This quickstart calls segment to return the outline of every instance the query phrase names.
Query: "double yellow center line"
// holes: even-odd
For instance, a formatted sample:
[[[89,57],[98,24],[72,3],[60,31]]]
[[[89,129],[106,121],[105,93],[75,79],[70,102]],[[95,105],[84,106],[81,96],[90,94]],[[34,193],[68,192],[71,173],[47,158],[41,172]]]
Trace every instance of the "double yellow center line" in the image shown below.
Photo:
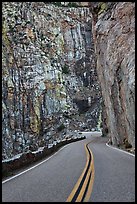
[[[66,201],[67,202],[88,202],[89,199],[92,191],[94,179],[95,172],[94,165],[94,159],[93,154],[88,146],[89,143],[85,144],[86,153],[87,155],[87,159],[85,167],[82,173],[73,189],[71,193]]]

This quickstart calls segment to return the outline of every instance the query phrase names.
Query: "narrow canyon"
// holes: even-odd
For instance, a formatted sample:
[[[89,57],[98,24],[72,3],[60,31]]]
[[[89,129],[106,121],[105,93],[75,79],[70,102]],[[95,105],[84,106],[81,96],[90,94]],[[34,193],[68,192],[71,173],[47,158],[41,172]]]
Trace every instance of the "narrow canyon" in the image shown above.
[[[135,148],[135,2],[3,2],[2,5],[2,160],[11,159],[19,154],[36,151],[40,148],[47,147],[65,139],[69,139],[79,137],[78,132],[98,130],[102,132],[102,136],[108,137],[109,143],[118,147]]]

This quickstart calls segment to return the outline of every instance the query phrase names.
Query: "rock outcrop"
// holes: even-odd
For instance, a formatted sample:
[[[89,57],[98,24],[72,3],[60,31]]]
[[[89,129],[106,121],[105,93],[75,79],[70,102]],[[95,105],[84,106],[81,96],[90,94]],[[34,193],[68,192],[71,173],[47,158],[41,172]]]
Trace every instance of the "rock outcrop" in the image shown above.
[[[3,67],[2,72],[2,106],[3,110],[2,119],[3,132],[2,143],[2,151],[3,159],[10,158],[18,153],[37,150],[40,147],[45,146],[57,140],[61,140],[67,137],[71,137],[71,130],[83,130],[83,128],[94,128],[97,126],[100,113],[101,94],[99,84],[97,81],[96,62],[92,37],[91,14],[88,7],[77,7],[76,3],[69,2],[66,6],[64,1],[63,4],[58,5],[58,2],[53,3],[37,2],[3,2],[2,6],[2,18],[3,22],[2,33],[2,63]]]
[[[103,135],[109,137],[111,143],[117,146],[125,145],[127,147],[135,147],[135,50],[135,3],[129,2],[3,2],[2,7],[2,107],[2,158],[7,159],[24,152],[35,151],[42,147],[47,147],[57,141],[72,137],[76,134],[75,130],[82,130],[96,128],[101,122]]]
[[[115,145],[120,146],[124,144],[128,147],[135,147],[135,3],[133,2],[94,2],[90,4],[90,9],[92,13],[93,17],[93,21],[92,25],[94,42],[95,42],[95,47],[97,59],[97,72],[101,87],[104,107],[102,107],[103,111],[102,123],[103,127],[103,134],[109,136],[111,142]]]

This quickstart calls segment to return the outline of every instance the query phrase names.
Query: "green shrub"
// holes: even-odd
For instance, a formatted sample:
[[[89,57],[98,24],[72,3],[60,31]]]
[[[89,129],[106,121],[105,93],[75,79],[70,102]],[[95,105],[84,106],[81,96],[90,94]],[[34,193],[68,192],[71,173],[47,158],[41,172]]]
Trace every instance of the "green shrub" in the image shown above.
[[[70,7],[78,7],[78,5],[77,4],[73,2],[69,2],[67,6]]]
[[[57,129],[59,132],[63,130],[65,127],[65,126],[66,125],[62,124],[58,127],[57,128]]]
[[[50,2],[56,6],[62,6],[61,3],[62,2]]]
[[[107,10],[107,4],[103,2],[100,2],[99,6],[99,10],[98,15],[102,13]]]
[[[67,74],[69,74],[69,66],[65,64],[63,68],[62,69],[62,73]]]

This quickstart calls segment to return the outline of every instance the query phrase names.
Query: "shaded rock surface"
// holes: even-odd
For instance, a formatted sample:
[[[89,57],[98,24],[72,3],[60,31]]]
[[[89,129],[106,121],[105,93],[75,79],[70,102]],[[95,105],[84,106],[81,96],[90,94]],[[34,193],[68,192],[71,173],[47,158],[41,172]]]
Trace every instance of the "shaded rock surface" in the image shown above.
[[[102,121],[103,129],[103,134],[109,136],[111,143],[118,146],[123,145],[126,147],[135,147],[135,2],[90,2],[90,9],[92,13],[93,19],[92,25],[93,33],[93,37],[95,44],[95,48],[97,59],[97,72],[101,87],[103,100],[103,105],[102,109],[103,113]]]

